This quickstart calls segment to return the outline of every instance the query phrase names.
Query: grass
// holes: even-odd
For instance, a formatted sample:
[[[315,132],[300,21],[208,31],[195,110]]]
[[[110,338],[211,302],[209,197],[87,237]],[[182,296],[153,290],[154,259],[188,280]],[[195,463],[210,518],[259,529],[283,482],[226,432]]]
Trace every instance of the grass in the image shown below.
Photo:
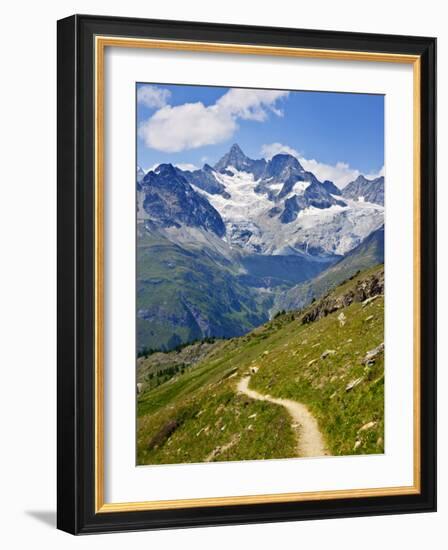
[[[376,453],[384,453],[384,358],[382,353],[372,366],[365,366],[361,362],[367,352],[383,342],[384,299],[380,297],[364,309],[360,303],[355,303],[343,309],[347,321],[342,328],[338,320],[338,311],[314,323],[300,327],[296,333],[296,340],[285,334],[267,356],[263,356],[258,365],[261,369],[252,377],[251,387],[262,393],[296,400],[306,404],[317,419],[332,454],[341,455]],[[376,423],[372,428],[358,431],[364,426],[372,422]],[[350,384],[359,380],[358,384],[351,390],[346,389]],[[335,351],[323,357],[326,350]]]
[[[209,340],[195,342],[181,347],[170,353],[154,352],[146,356],[140,356],[137,360],[137,380],[143,389],[155,388],[170,379],[179,374],[183,374],[185,370],[191,367],[208,355],[214,347],[222,346],[222,340]]]
[[[310,324],[302,324],[302,313],[285,313],[242,337],[215,343],[210,351],[195,364],[153,389],[148,388],[138,396],[137,464],[157,464],[231,460],[285,458],[295,456],[296,443],[289,416],[284,408],[270,403],[255,401],[236,393],[236,383],[253,365],[260,368],[251,378],[250,387],[273,396],[289,398],[305,403],[316,417],[329,449],[333,455],[384,453],[384,361],[381,352],[370,367],[361,363],[365,354],[383,342],[384,300],[379,297],[365,307],[357,302]],[[377,267],[361,274],[336,288],[331,295],[336,297],[349,292],[358,282],[382,269]],[[337,320],[342,310],[345,316],[344,326]],[[351,389],[346,388],[355,381],[359,382]],[[332,351],[324,358],[326,350]]]
[[[292,455],[295,447],[295,441],[289,418],[283,407],[276,406],[251,400],[235,393],[235,384],[239,377],[241,367],[238,342],[224,343],[220,350],[214,350],[209,358],[189,371],[152,390],[145,392],[138,400],[138,464],[150,464],[189,462],[200,462],[206,460],[237,460],[263,458],[279,458]],[[154,449],[151,444],[170,422],[176,422],[176,429]],[[257,355],[257,349],[247,349],[246,360]],[[267,426],[275,427],[274,435],[270,433],[267,441]]]
[[[212,334],[219,337],[230,337],[247,332],[267,319],[267,311],[272,299],[268,294],[263,295],[241,283],[239,277],[238,266],[221,256],[213,255],[205,249],[181,247],[174,244],[162,237],[144,231],[140,228],[137,251],[137,335],[139,351],[144,348],[163,349],[172,349],[184,342],[188,342],[206,337]]]

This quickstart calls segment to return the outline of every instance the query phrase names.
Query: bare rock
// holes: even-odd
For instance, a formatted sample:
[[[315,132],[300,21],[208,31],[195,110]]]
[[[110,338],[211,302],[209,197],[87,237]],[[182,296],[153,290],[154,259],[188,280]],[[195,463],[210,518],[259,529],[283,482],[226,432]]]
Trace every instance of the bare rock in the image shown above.
[[[368,299],[375,296],[384,294],[384,270],[371,276],[366,279],[357,281],[355,289],[351,289],[345,294],[335,297],[331,297],[327,294],[316,304],[304,314],[301,320],[302,324],[308,324],[324,317],[338,310],[346,307],[355,302],[364,302]]]
[[[377,424],[377,422],[375,421],[371,421],[365,424],[360,428],[359,428],[358,432],[360,432],[368,430],[376,426]]]
[[[375,301],[380,295],[374,295],[376,296],[372,296],[363,301],[361,305],[362,305],[362,309],[363,308]]]
[[[352,390],[362,382],[364,378],[362,377],[360,377],[348,383],[345,389],[346,393],[347,392]]]
[[[166,422],[162,427],[154,436],[149,442],[147,447],[149,451],[159,446],[162,444],[169,438],[180,425],[180,423],[176,420],[171,420]]]
[[[379,355],[383,353],[384,351],[384,343],[381,343],[375,348],[371,350],[367,351],[367,352],[364,358],[362,359],[361,364],[363,364],[367,366],[370,366],[374,364]]]
[[[337,318],[341,327],[345,325],[346,323],[346,317],[344,313],[342,311],[338,316]]]
[[[334,350],[326,349],[321,355],[321,359],[326,359],[328,356],[336,354],[336,351]]]

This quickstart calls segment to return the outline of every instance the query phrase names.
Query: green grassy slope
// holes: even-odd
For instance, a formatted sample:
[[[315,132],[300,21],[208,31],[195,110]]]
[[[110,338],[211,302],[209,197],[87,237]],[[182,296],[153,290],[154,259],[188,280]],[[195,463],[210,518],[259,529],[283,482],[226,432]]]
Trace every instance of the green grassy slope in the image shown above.
[[[138,348],[171,349],[182,343],[196,340],[207,336],[228,337],[243,334],[267,320],[267,306],[262,302],[272,299],[267,295],[261,296],[257,291],[252,291],[238,281],[238,268],[222,256],[214,255],[205,248],[192,250],[174,244],[162,236],[141,231],[138,238],[137,257],[137,336]]]
[[[378,453],[384,452],[384,372],[383,353],[379,352],[369,365],[362,363],[367,353],[383,342],[383,296],[379,296],[366,305],[361,303],[366,288],[372,288],[383,271],[381,266],[360,274],[338,287],[323,300],[315,303],[303,312],[288,313],[280,316],[244,336],[216,343],[206,355],[188,369],[155,388],[145,390],[138,397],[137,463],[150,464],[232,460],[281,458],[295,456],[296,444],[290,418],[283,407],[266,402],[254,401],[235,392],[237,383],[254,365],[260,368],[251,379],[249,387],[276,397],[285,397],[305,403],[316,417],[330,452],[335,455]],[[304,323],[303,319],[317,311],[314,322]],[[330,314],[333,306],[340,308]]]
[[[141,384],[142,389],[146,389],[153,388],[168,380],[178,373],[183,373],[187,369],[194,365],[209,355],[213,348],[222,345],[222,340],[211,340],[207,341],[201,341],[187,345],[173,352],[168,353],[164,352],[156,352],[146,356],[142,356],[137,359],[137,382]]]

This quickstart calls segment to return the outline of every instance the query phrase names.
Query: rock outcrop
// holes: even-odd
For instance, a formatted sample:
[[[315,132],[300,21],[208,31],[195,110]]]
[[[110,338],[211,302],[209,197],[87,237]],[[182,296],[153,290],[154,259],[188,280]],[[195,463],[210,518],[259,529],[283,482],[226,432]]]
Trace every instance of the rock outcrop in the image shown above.
[[[323,298],[314,306],[305,313],[302,318],[302,323],[305,324],[318,320],[338,310],[346,307],[355,302],[364,302],[370,298],[379,295],[384,294],[384,270],[357,282],[356,287],[336,297],[332,296],[327,296]]]

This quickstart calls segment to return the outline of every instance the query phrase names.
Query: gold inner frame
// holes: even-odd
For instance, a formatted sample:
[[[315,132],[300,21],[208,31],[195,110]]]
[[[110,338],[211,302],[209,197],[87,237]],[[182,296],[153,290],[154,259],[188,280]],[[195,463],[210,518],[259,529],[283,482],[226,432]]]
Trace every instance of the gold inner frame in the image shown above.
[[[95,466],[95,513],[101,513],[252,504],[308,501],[415,494],[420,494],[421,470],[420,443],[421,439],[420,412],[421,403],[420,374],[420,264],[421,228],[420,205],[420,175],[421,153],[420,136],[421,108],[420,91],[421,87],[420,56],[413,55],[279,47],[185,41],[128,38],[105,36],[95,36],[95,262]],[[399,63],[413,64],[413,196],[414,200],[413,223],[414,252],[413,273],[414,321],[413,376],[413,456],[414,460],[413,485],[409,486],[271,494],[138,502],[106,503],[104,499],[104,56],[106,47],[142,48],[151,49],[251,55],[280,56],[319,59]]]

